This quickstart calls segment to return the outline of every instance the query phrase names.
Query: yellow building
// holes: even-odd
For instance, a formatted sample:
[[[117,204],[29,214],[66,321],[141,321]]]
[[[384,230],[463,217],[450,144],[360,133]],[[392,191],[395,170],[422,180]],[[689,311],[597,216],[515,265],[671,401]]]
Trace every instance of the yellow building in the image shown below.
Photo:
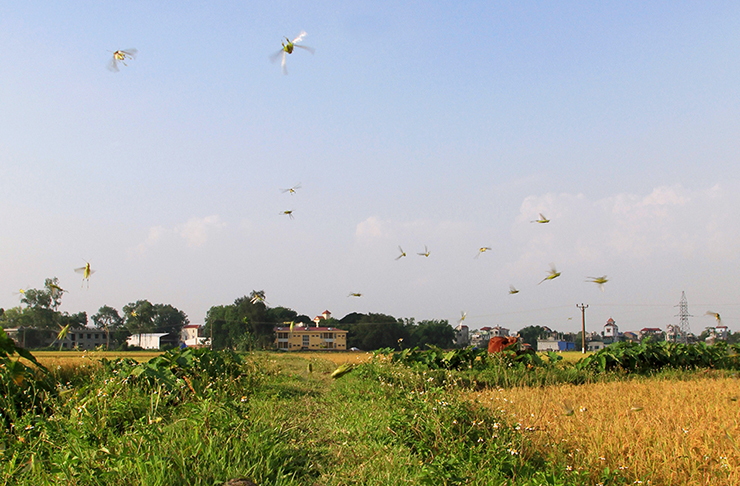
[[[308,327],[296,324],[291,331],[290,326],[275,327],[276,337],[275,344],[279,350],[288,351],[299,351],[312,350],[316,351],[329,350],[347,350],[347,335],[348,331],[329,327]]]

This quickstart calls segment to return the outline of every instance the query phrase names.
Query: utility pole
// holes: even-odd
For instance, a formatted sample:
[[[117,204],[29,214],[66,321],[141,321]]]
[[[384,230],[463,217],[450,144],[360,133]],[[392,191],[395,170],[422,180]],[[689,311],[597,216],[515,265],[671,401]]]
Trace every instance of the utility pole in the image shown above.
[[[588,308],[588,304],[585,304],[581,303],[580,305],[576,304],[577,308],[581,309],[582,313],[582,354],[585,354],[586,350],[585,329],[585,309]]]

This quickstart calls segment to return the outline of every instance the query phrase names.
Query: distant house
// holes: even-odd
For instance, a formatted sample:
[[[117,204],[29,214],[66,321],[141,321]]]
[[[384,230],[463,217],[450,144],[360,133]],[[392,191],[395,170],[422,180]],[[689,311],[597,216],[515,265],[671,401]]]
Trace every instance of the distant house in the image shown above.
[[[347,350],[347,337],[348,331],[330,327],[311,327],[301,324],[297,324],[292,327],[288,325],[279,326],[275,328],[276,337],[275,344],[278,349],[284,351],[299,351],[312,350],[316,351],[335,350]]]
[[[587,341],[587,350],[590,351],[597,351],[605,348],[605,343],[602,341],[597,340]]]
[[[720,325],[715,327],[715,334],[718,340],[727,340],[728,334],[728,327],[724,325]]]
[[[490,328],[489,334],[490,332],[490,337],[509,337],[509,334],[510,330],[499,326],[494,326],[496,327]]]
[[[128,346],[133,346],[140,347],[144,349],[161,349],[165,346],[170,346],[177,347],[180,343],[180,339],[178,335],[167,333],[142,333],[138,334],[133,334],[127,338],[127,342]]]
[[[75,329],[70,329],[62,343],[62,348],[74,349],[91,350],[95,349],[101,346],[105,346],[107,341],[105,332],[99,329],[79,328]],[[114,342],[110,344],[115,344]]]
[[[684,342],[685,338],[684,334],[679,326],[673,325],[668,325],[666,329],[665,336],[666,341],[673,342]]]
[[[610,317],[604,326],[603,334],[602,332],[604,342],[608,344],[616,342],[619,340],[619,334],[618,327],[615,321]]]
[[[537,351],[571,351],[575,350],[575,343],[549,337],[546,339],[537,339]]]
[[[639,338],[638,334],[635,333],[630,331],[627,331],[622,334],[621,335],[623,339],[623,340],[627,341],[638,342]]]
[[[20,346],[29,348],[58,347],[65,349],[93,350],[101,346],[105,346],[107,341],[105,332],[99,329],[88,328],[84,327],[69,329],[66,335],[61,341],[57,339],[60,330],[41,329],[20,327],[5,329],[6,334]],[[114,340],[111,345],[115,344]]]
[[[724,325],[719,325],[721,326],[709,327],[706,329],[708,335],[705,341],[708,344],[713,344],[718,341],[726,341],[728,334],[728,328]]]
[[[486,328],[483,328],[469,332],[470,341],[470,345],[479,348],[483,348],[487,349],[491,336],[489,332],[491,328],[490,327]]]
[[[455,344],[460,347],[468,346],[470,342],[468,325],[460,324],[455,328],[456,337],[455,338]]]
[[[186,346],[195,348],[202,347],[210,346],[210,339],[205,336],[204,331],[204,326],[196,324],[183,326],[181,333],[181,340]]]
[[[660,328],[644,328],[639,331],[639,339],[642,340],[649,338],[656,338],[661,339],[663,332]]]
[[[316,316],[313,320],[313,321],[318,327],[322,320],[326,320],[328,321],[331,317],[331,312],[327,310],[326,310],[320,315]]]

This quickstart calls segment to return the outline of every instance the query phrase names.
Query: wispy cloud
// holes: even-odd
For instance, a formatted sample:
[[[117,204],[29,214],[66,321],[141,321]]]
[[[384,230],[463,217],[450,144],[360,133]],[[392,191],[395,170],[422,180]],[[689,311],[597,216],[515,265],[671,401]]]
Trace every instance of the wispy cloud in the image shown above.
[[[150,227],[146,239],[128,251],[131,254],[140,256],[145,254],[151,249],[158,246],[174,244],[178,238],[185,241],[188,246],[192,248],[196,248],[204,245],[208,240],[210,235],[214,232],[226,227],[226,223],[222,222],[218,215],[213,215],[201,218],[194,217],[183,223],[170,228],[159,225]]]
[[[357,239],[378,238],[388,237],[390,234],[389,223],[381,220],[378,217],[372,216],[356,225],[355,235]]]
[[[189,247],[199,247],[206,243],[210,234],[214,231],[224,228],[226,224],[220,220],[219,215],[213,215],[202,218],[191,218],[185,223],[175,228],[176,233],[186,240]]]
[[[528,196],[523,202],[512,232],[521,243],[520,260],[540,260],[546,256],[573,261],[606,259],[616,257],[633,260],[684,258],[702,255],[715,259],[738,257],[740,225],[733,220],[730,208],[737,207],[740,199],[736,192],[724,190],[718,186],[702,190],[690,190],[679,185],[655,187],[648,195],[622,193],[593,201],[582,194],[549,194]],[[522,225],[524,221],[533,219],[540,211],[553,221],[546,225]]]
[[[138,245],[131,249],[129,252],[138,255],[142,255],[147,252],[148,249],[156,245],[160,240],[167,232],[165,228],[161,226],[155,226],[150,228],[146,239]]]

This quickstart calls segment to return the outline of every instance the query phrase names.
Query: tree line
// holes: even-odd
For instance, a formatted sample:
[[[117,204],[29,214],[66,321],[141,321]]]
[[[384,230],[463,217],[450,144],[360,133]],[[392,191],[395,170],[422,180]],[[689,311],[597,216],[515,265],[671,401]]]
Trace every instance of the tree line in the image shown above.
[[[240,350],[269,349],[274,347],[276,326],[290,324],[312,326],[316,325],[310,318],[286,307],[269,307],[264,299],[264,291],[253,291],[247,296],[236,298],[233,304],[212,306],[206,313],[204,335],[212,340],[212,346],[216,349],[230,348]],[[424,320],[417,323],[413,318],[403,319],[380,313],[351,313],[338,320],[331,318],[319,322],[318,326],[335,328],[348,331],[347,347],[368,350],[387,348],[395,349],[434,346],[449,348],[454,345],[455,331],[446,320]],[[102,306],[91,318],[93,328],[104,331],[108,343],[124,344],[129,335],[141,333],[172,333],[179,336],[184,326],[190,324],[187,315],[169,304],[154,304],[145,299],[124,305],[121,311],[107,305]],[[88,327],[88,315],[84,312],[72,314],[59,311],[65,291],[59,287],[58,278],[46,278],[43,289],[29,289],[21,292],[21,305],[0,312],[0,326],[4,328],[19,328],[60,331]],[[31,332],[26,333],[26,346],[31,347],[42,346],[42,337]]]
[[[86,311],[73,314],[59,311],[65,291],[59,285],[58,278],[46,278],[43,289],[29,289],[21,292],[20,305],[6,310],[0,309],[0,328],[25,328],[31,330],[25,334],[26,347],[36,347],[43,345],[43,336],[38,331],[62,331],[66,329],[86,328],[89,322]],[[139,300],[123,306],[121,313],[116,309],[107,305],[100,307],[97,313],[91,316],[93,327],[106,333],[108,343],[125,344],[127,337],[132,334],[154,332],[175,333],[179,336],[183,327],[189,323],[187,315],[169,304],[153,304],[147,300]]]

